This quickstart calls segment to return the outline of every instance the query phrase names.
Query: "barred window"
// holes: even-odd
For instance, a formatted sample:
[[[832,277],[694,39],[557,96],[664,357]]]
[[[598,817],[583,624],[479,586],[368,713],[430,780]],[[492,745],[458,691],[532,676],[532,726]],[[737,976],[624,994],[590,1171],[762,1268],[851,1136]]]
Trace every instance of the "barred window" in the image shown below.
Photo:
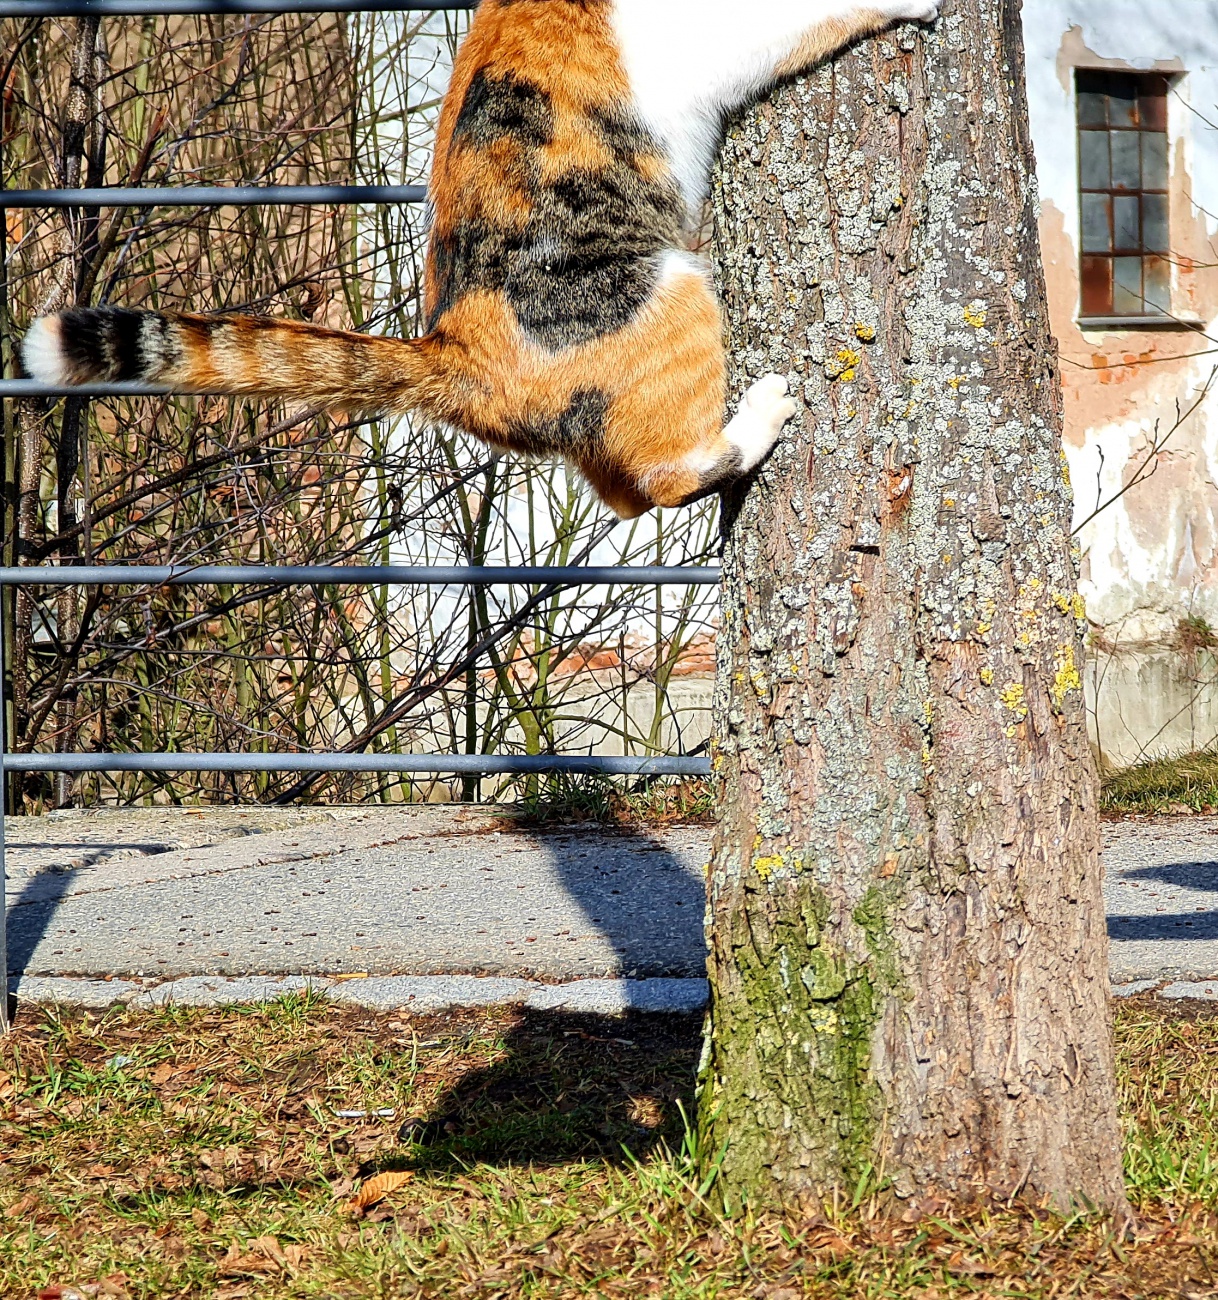
[[[1081,220],[1081,315],[1085,317],[1164,319],[1170,316],[1170,294],[1167,103],[1167,77],[1080,69],[1076,73]]]

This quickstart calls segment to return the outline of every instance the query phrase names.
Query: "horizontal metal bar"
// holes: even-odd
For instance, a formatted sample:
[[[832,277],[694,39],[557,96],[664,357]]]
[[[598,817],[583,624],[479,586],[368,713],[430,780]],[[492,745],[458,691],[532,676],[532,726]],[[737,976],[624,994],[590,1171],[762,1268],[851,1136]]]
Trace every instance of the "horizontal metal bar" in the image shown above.
[[[208,186],[201,185],[177,187],[101,187],[70,189],[22,189],[0,190],[0,209],[103,207],[195,207],[380,204],[385,205],[422,203],[426,198],[426,187],[419,185],[391,186],[369,185],[324,185]]]
[[[27,772],[354,772],[441,775],[503,775],[554,773],[635,776],[709,776],[710,759],[666,757],[435,755],[327,754],[193,754],[9,753],[0,758],[0,770]]]
[[[56,566],[0,567],[0,585],[77,586],[124,585],[363,585],[456,585],[479,586],[504,585],[717,585],[722,571],[713,566],[389,566],[322,565],[308,566],[98,566]]]
[[[472,7],[472,0],[441,5],[424,3],[419,0],[0,0],[0,17],[48,17],[205,14],[209,15],[332,12],[424,12],[447,9],[464,10]]]
[[[173,389],[136,383],[87,384],[74,386],[64,385],[48,385],[35,380],[0,379],[0,398],[11,399],[54,398],[66,396],[103,398],[111,397],[163,396],[172,394]]]

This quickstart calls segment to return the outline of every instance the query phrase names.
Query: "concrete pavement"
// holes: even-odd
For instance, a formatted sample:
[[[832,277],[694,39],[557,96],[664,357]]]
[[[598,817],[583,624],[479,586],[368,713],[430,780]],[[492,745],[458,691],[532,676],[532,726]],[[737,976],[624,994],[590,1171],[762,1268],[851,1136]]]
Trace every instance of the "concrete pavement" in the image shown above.
[[[480,974],[552,981],[596,977],[703,976],[702,881],[709,837],[706,828],[676,828],[661,833],[573,828],[541,832],[522,829],[500,810],[420,807],[391,809],[193,811],[174,809],[78,813],[8,821],[9,965],[32,975],[176,975],[273,973]]]
[[[706,827],[622,830],[599,828],[527,829],[501,809],[428,806],[403,808],[98,810],[7,821],[10,971],[24,971],[26,994],[64,978],[109,981],[110,991],[137,998],[161,981],[208,977],[368,975],[362,996],[373,998],[376,977],[489,977],[526,982],[499,989],[509,1001],[546,997],[544,987],[584,980],[618,1003],[661,996],[689,1000],[703,973],[702,880],[711,834]],[[1218,818],[1173,818],[1106,825],[1107,897],[1114,983],[1210,980],[1218,997]],[[395,984],[382,998],[427,998],[443,986]],[[179,985],[183,999],[199,994],[198,982]],[[492,996],[492,981],[476,986]]]

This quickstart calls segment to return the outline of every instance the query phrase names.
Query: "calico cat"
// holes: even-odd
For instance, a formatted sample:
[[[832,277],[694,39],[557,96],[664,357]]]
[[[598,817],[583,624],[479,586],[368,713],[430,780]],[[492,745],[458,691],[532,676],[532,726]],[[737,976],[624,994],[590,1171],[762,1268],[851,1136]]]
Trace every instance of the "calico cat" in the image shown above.
[[[114,306],[71,310],[35,321],[23,343],[23,366],[34,379],[57,384],[135,380],[167,385],[178,391],[279,396],[371,412],[415,412],[471,433],[498,449],[567,458],[621,517],[696,500],[755,468],[796,409],[781,375],[755,382],[725,428],[726,364],[719,308],[704,267],[683,248],[682,231],[703,203],[724,117],[775,82],[898,20],[933,21],[938,0],[482,0],[458,53],[438,127],[429,193],[431,228],[425,283],[426,335],[402,341],[250,316],[139,312]]]

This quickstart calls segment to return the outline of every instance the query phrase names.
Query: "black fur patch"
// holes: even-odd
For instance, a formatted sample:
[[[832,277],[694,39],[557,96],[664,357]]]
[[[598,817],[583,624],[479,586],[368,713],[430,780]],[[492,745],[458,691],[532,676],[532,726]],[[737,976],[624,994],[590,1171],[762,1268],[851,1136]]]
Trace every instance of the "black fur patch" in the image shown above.
[[[743,472],[743,454],[740,448],[732,447],[729,453],[720,459],[715,465],[700,476],[700,483],[695,492],[685,499],[682,504],[689,504],[714,491],[719,490],[740,477]]]
[[[453,144],[484,147],[505,138],[514,139],[526,146],[540,148],[553,140],[553,112],[549,96],[530,81],[517,78],[510,73],[497,78],[481,68],[471,81],[454,128]]]
[[[602,140],[618,160],[636,166],[639,155],[655,155],[657,151],[656,141],[641,123],[626,112],[614,106],[593,108],[589,114]]]
[[[528,453],[541,454],[545,453],[569,456],[579,451],[586,453],[602,442],[609,401],[607,394],[600,389],[583,389],[575,391],[567,408],[558,417],[527,426],[517,425],[510,430],[512,445],[517,449]]]
[[[624,328],[649,298],[659,275],[659,254],[678,246],[684,207],[675,183],[649,181],[638,168],[638,155],[659,153],[646,131],[628,120],[601,115],[597,127],[609,142],[615,160],[603,170],[573,170],[547,186],[528,184],[534,212],[521,230],[505,230],[482,220],[465,220],[433,243],[432,256],[438,298],[428,328],[463,295],[478,289],[504,292],[524,328],[542,345],[555,350],[584,343]]]
[[[121,307],[76,308],[63,312],[60,319],[60,341],[66,362],[72,373],[106,382],[121,382],[143,378],[143,362],[140,340],[145,313]]]

